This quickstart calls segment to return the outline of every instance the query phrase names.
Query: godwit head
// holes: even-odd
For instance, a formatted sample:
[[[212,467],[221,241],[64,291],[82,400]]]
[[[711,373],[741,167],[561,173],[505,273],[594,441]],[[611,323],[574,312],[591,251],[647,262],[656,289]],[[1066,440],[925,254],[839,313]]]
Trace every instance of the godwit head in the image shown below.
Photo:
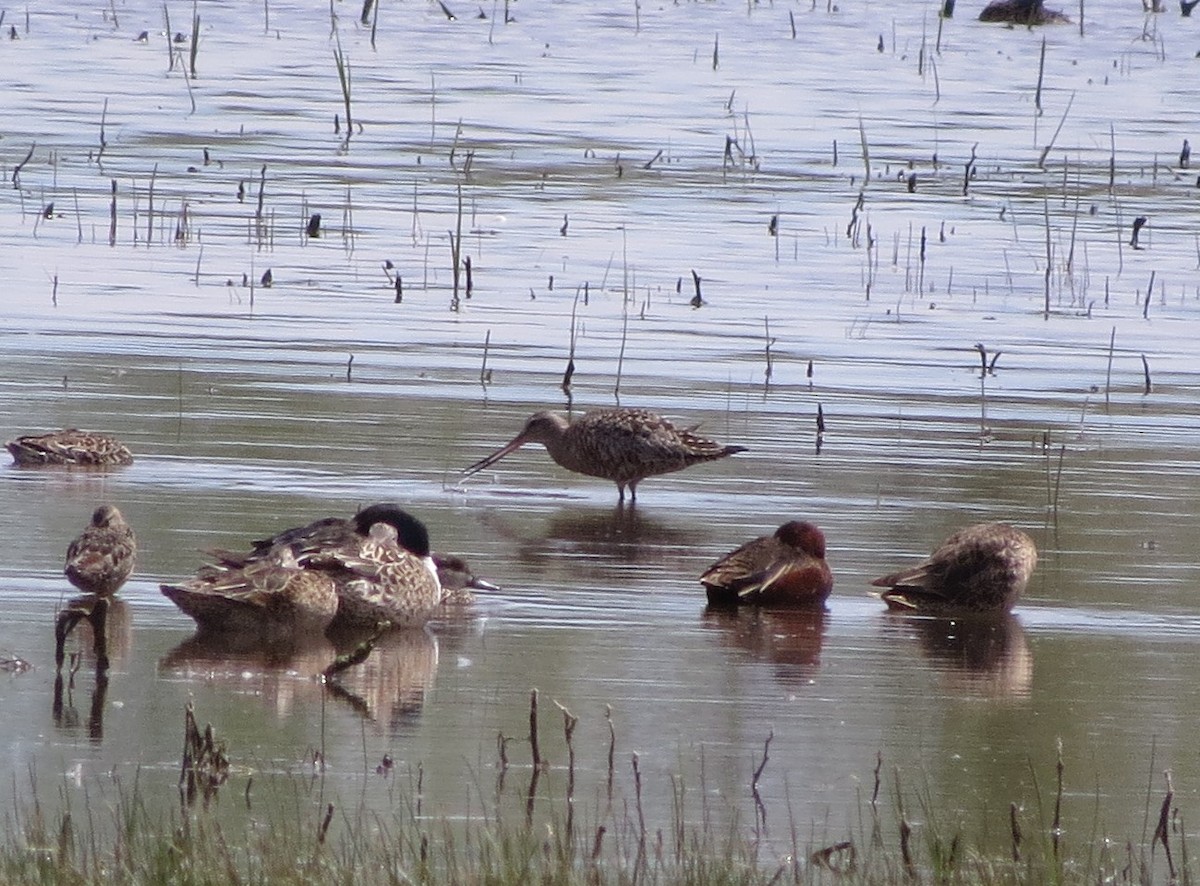
[[[519,433],[506,444],[489,455],[466,468],[461,475],[465,478],[489,467],[528,443],[540,443],[545,446],[553,458],[555,450],[559,448],[570,424],[566,418],[556,413],[548,411],[539,411],[528,418]]]

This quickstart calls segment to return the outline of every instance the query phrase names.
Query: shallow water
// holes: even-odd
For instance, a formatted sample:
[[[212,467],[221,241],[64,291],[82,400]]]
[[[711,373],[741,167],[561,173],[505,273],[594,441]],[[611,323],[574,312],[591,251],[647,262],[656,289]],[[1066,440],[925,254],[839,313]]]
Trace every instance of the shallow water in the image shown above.
[[[578,715],[581,766],[603,779],[610,704],[622,762],[637,751],[652,810],[671,809],[670,772],[684,772],[752,817],[749,783],[768,734],[774,737],[761,791],[776,816],[786,796],[800,821],[839,837],[871,782],[877,756],[973,822],[1049,785],[1059,742],[1067,768],[1071,828],[1090,835],[1098,792],[1102,829],[1121,837],[1140,831],[1151,772],[1170,767],[1186,823],[1200,780],[1191,727],[1197,708],[1195,517],[1200,496],[1195,397],[1199,287],[1193,217],[1196,172],[1178,166],[1196,98],[1193,20],[1092,3],[1086,25],[1030,31],[977,24],[966,8],[939,29],[935,6],[860,4],[841,10],[717,3],[603,11],[574,4],[516,5],[513,24],[418,4],[381,10],[375,51],[352,9],[334,8],[353,74],[354,136],[332,132],[341,103],[326,9],[258,8],[205,4],[195,80],[168,69],[161,6],[32,13],[0,50],[8,122],[0,150],[6,180],[35,142],[16,189],[0,192],[4,323],[0,419],[10,434],[68,425],[112,431],[138,454],[134,466],[113,472],[0,469],[1,646],[36,666],[0,683],[7,718],[0,775],[76,785],[135,767],[173,794],[185,702],[227,738],[234,761],[260,771],[311,772],[313,749],[323,749],[333,787],[352,796],[385,753],[423,775],[428,810],[460,816],[471,783],[495,769],[495,735],[526,736],[529,689],[540,689],[547,754],[564,757],[553,698]],[[203,650],[156,585],[192,573],[204,547],[225,547],[380,499],[396,499],[427,520],[436,546],[460,553],[505,590],[425,635],[393,638],[333,696],[310,680],[334,652],[321,642],[281,661]],[[621,402],[652,407],[750,451],[644,484],[636,509],[617,510],[611,485],[561,472],[539,451],[524,451],[460,485],[457,472],[511,436],[532,410],[568,406],[559,386],[575,332],[575,409]],[[963,522],[1010,519],[1035,535],[1042,559],[1014,619],[981,635],[962,625],[890,617],[865,593],[871,578],[918,557]],[[62,553],[98,501],[117,503],[140,535],[139,570],[124,591],[109,683],[101,696],[86,666],[55,708],[52,617],[70,591],[60,574]],[[772,613],[706,614],[696,575],[721,553],[796,516],[825,528],[837,587],[823,619]],[[449,254],[459,187],[475,289],[453,305]],[[1033,97],[1043,36],[1047,63],[1039,117]],[[310,213],[322,213],[324,237],[302,236]],[[116,238],[109,246],[111,182],[117,181]],[[982,379],[977,342],[998,359]],[[873,179],[863,190],[863,135]],[[1134,250],[1130,223],[1149,217]],[[706,304],[692,308],[692,271]],[[962,194],[973,145],[977,174]]]

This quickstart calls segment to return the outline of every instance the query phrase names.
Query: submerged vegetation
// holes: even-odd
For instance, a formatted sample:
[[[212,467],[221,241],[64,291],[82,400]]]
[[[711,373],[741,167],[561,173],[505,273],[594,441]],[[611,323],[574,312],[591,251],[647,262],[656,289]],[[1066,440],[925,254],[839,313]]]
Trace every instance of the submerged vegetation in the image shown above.
[[[231,763],[210,724],[202,741],[219,752],[221,779],[208,779],[199,805],[195,788],[199,734],[191,704],[185,714],[185,745],[177,799],[157,796],[138,775],[130,785],[115,773],[84,789],[81,809],[65,786],[52,809],[35,782],[28,797],[15,790],[0,843],[0,882],[72,884],[344,883],[655,884],[712,883],[763,884],[829,882],[852,884],[934,883],[1033,884],[1192,882],[1189,852],[1169,775],[1154,830],[1138,839],[1110,840],[1097,821],[1082,838],[1068,840],[1060,817],[1066,788],[1060,752],[1053,793],[1034,787],[1033,795],[982,821],[979,833],[965,825],[961,810],[935,807],[927,791],[907,785],[899,772],[887,773],[882,753],[877,757],[870,796],[859,795],[857,822],[824,825],[825,834],[794,818],[790,807],[768,810],[757,785],[770,760],[770,735],[742,800],[719,796],[679,775],[672,775],[669,811],[657,822],[643,806],[643,778],[635,752],[626,771],[615,754],[616,732],[609,719],[611,742],[595,795],[576,797],[577,764],[573,733],[578,720],[561,706],[567,763],[554,773],[539,748],[536,689],[530,705],[530,765],[518,767],[507,759],[511,737],[499,736],[493,792],[474,774],[466,814],[425,810],[423,769],[400,774],[389,757],[363,779],[384,783],[391,813],[366,807],[366,782],[355,804],[342,806],[327,793],[320,753],[315,777],[296,774],[264,777],[265,789],[245,770],[223,787]],[[1145,821],[1155,821],[1148,796]]]

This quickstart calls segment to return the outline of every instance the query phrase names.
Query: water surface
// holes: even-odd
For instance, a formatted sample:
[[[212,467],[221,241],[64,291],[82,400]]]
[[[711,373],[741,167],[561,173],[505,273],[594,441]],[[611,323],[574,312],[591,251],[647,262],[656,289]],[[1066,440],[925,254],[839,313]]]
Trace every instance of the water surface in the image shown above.
[[[422,777],[428,812],[458,816],[478,809],[470,794],[496,772],[495,736],[527,736],[529,690],[540,690],[546,753],[561,766],[565,753],[553,699],[581,717],[576,743],[593,790],[603,781],[610,709],[623,772],[636,751],[652,813],[669,814],[673,772],[752,817],[750,779],[773,735],[761,789],[769,808],[838,838],[854,820],[878,759],[972,822],[1045,789],[1060,743],[1070,782],[1068,833],[1091,835],[1098,793],[1101,829],[1122,837],[1140,832],[1148,784],[1169,767],[1186,823],[1200,777],[1191,727],[1197,711],[1195,516],[1200,500],[1196,413],[1198,300],[1193,171],[1179,162],[1196,96],[1193,20],[1091,3],[1085,28],[1005,29],[960,17],[939,23],[935,6],[690,4],[608,10],[569,4],[516,5],[512,24],[464,6],[452,22],[434,4],[384,6],[374,47],[354,8],[333,7],[351,68],[354,133],[347,141],[327,8],[203,6],[195,79],[169,64],[160,6],[30,13],[0,50],[8,112],[0,156],[7,178],[35,147],[0,204],[4,309],[0,420],[8,435],[68,425],[110,431],[132,446],[136,464],[115,472],[0,469],[1,646],[35,666],[0,683],[5,778],[84,790],[90,781],[133,772],[171,801],[187,701],[228,740],[237,773],[314,773],[314,751],[325,759],[323,789],[384,807],[395,801],[374,770],[385,754]],[[436,546],[460,553],[505,590],[426,633],[392,638],[333,695],[311,680],[337,651],[322,640],[275,658],[205,649],[156,586],[192,573],[206,547],[227,547],[381,499],[396,499],[428,521]],[[564,473],[531,449],[461,484],[457,472],[509,438],[532,410],[619,403],[656,409],[750,451],[643,485],[637,509],[618,509],[612,485]],[[965,522],[997,518],[1025,526],[1042,550],[1033,584],[1012,619],[990,627],[890,617],[866,593],[870,579],[918,557]],[[139,570],[123,592],[109,681],[101,693],[87,663],[55,706],[52,618],[69,593],[61,555],[98,501],[117,503],[140,535]],[[814,520],[826,530],[837,586],[825,615],[705,613],[697,574],[723,552],[794,517]],[[474,287],[453,297],[450,244],[460,227]],[[559,386],[574,336],[576,372],[569,402]],[[323,215],[320,239],[302,234],[313,212]],[[1035,88],[1045,38],[1041,114]],[[1133,248],[1131,220],[1149,218]],[[191,18],[170,8],[175,31]]]

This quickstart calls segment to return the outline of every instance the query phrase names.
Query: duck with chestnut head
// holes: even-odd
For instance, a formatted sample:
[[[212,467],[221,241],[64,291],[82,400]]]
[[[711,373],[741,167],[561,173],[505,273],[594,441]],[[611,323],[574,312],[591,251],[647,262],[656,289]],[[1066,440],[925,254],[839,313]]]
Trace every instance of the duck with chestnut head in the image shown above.
[[[754,605],[822,609],[832,590],[833,576],[825,557],[826,545],[824,533],[814,524],[806,521],[791,521],[779,527],[773,535],[756,538],[724,556],[705,571],[700,578],[711,606]]]

